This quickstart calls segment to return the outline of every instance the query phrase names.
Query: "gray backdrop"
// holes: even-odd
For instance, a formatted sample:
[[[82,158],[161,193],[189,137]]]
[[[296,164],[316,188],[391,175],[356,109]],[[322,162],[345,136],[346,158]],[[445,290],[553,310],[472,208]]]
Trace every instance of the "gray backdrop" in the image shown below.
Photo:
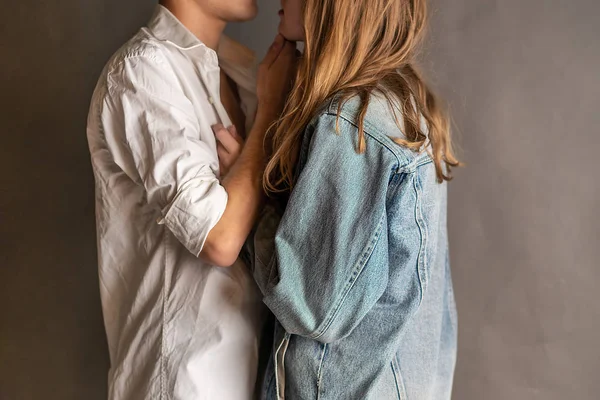
[[[457,173],[457,180],[451,184],[450,223],[453,268],[460,319],[459,357],[454,398],[459,400],[554,399],[598,399],[600,391],[600,306],[594,288],[600,280],[600,219],[596,213],[600,200],[600,187],[594,174],[599,142],[600,113],[595,110],[600,102],[600,3],[593,0],[434,0],[431,39],[423,61],[433,81],[451,105],[467,167]],[[0,127],[3,137],[0,153],[0,399],[98,400],[106,398],[107,352],[98,297],[93,210],[93,181],[85,136],[85,122],[90,95],[105,60],[149,17],[154,5],[151,0],[2,1],[0,32]],[[260,18],[252,24],[230,26],[228,32],[263,54],[277,25],[277,0],[265,0]]]

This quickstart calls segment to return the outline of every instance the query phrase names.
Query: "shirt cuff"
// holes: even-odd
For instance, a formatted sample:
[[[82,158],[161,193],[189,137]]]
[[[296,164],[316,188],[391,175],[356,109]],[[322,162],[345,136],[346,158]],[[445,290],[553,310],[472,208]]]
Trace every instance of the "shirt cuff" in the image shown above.
[[[227,205],[228,197],[226,190],[222,187],[217,179],[206,180],[206,178],[198,178],[189,181],[182,185],[169,205],[162,210],[163,217],[157,223],[164,224],[183,245],[195,256],[199,256],[210,231],[218,222],[223,214]]]

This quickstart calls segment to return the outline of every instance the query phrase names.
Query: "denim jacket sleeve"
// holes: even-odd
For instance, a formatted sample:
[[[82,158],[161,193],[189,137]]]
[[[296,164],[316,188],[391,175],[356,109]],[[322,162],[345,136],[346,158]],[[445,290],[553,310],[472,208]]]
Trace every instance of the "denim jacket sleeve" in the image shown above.
[[[306,134],[313,133],[308,146],[308,155],[294,187],[275,235],[273,256],[265,271],[255,271],[255,276],[264,295],[264,301],[288,332],[327,342],[338,340],[351,333],[384,292],[388,279],[387,225],[385,207],[388,187],[395,162],[378,141],[368,136],[366,153],[357,154],[357,127],[342,118],[338,121],[340,132],[336,134],[336,115],[323,114],[317,119]]]

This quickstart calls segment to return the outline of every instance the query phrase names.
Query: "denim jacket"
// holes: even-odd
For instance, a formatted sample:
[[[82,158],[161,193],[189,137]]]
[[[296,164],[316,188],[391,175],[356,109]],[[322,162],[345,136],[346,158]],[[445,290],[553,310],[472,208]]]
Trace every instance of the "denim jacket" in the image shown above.
[[[366,152],[357,153],[358,132],[356,116],[360,101],[354,98],[344,103],[337,121],[338,100],[333,99],[305,129],[298,162],[298,177],[282,216],[273,208],[268,208],[257,226],[250,246],[255,278],[264,296],[264,301],[276,317],[273,351],[263,384],[262,399],[376,400],[397,399],[424,399],[441,400],[450,398],[456,353],[457,320],[449,265],[446,214],[447,184],[437,182],[434,164],[427,152],[417,153],[394,143],[391,137],[401,137],[402,133],[386,100],[373,94],[364,121]]]

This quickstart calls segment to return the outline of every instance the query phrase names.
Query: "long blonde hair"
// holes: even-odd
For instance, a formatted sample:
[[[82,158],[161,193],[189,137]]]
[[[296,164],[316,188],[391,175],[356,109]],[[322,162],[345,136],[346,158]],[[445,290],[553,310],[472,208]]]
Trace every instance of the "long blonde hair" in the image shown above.
[[[394,139],[398,144],[417,151],[428,147],[434,161],[439,182],[451,179],[451,168],[460,165],[452,150],[448,118],[431,91],[422,79],[415,66],[415,56],[424,34],[427,17],[427,0],[305,0],[304,11],[305,50],[299,64],[295,84],[289,96],[282,116],[275,127],[272,137],[273,155],[266,167],[263,184],[267,192],[279,192],[289,190],[293,185],[294,167],[303,131],[322,105],[334,96],[340,96],[340,104],[354,96],[358,95],[362,102],[357,117],[359,129],[357,152],[364,152],[366,146],[363,125],[370,95],[375,89],[383,92],[389,102],[400,105],[405,139]],[[427,130],[421,129],[424,120]]]

